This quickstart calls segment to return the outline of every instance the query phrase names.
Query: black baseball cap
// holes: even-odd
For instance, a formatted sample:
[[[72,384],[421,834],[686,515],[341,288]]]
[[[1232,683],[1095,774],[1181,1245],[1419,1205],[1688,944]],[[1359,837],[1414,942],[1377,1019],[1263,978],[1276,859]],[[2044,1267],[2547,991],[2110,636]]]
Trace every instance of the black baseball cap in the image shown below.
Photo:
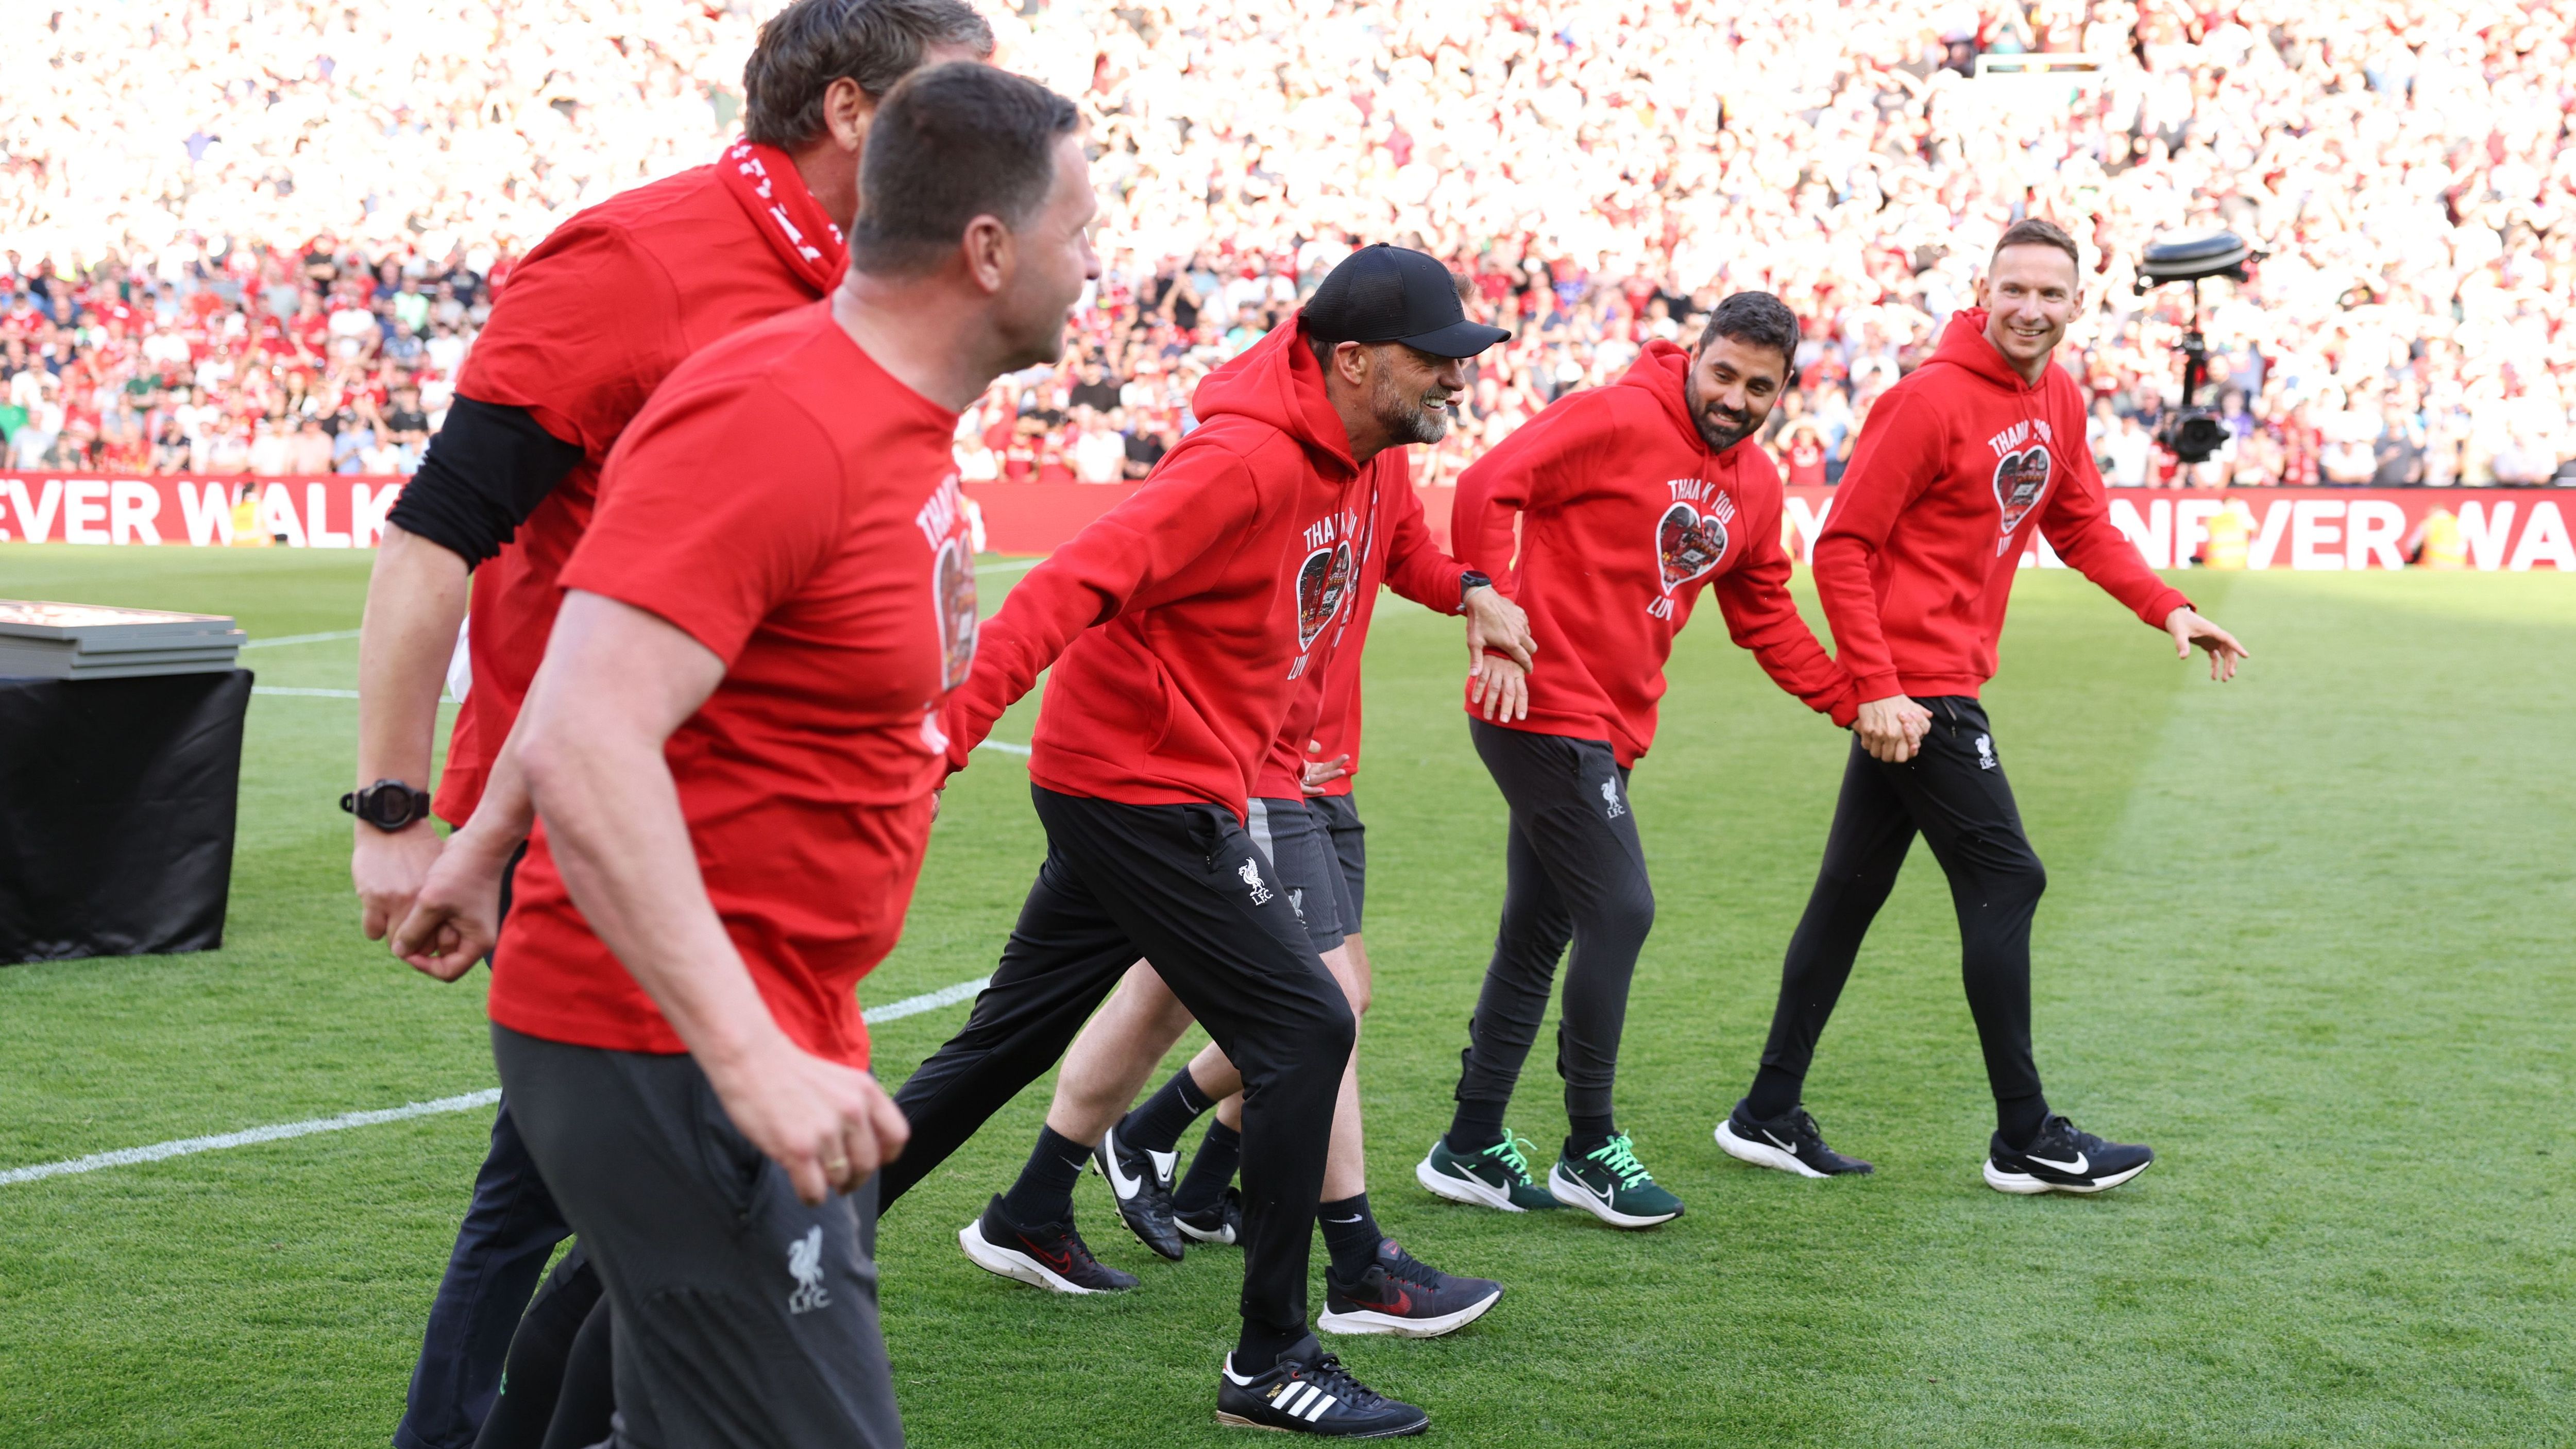
[[[1511,336],[1507,330],[1467,321],[1452,273],[1438,259],[1419,251],[1378,243],[1357,250],[1331,270],[1299,314],[1307,335],[1328,342],[1399,342],[1436,356],[1462,359],[1474,356]]]

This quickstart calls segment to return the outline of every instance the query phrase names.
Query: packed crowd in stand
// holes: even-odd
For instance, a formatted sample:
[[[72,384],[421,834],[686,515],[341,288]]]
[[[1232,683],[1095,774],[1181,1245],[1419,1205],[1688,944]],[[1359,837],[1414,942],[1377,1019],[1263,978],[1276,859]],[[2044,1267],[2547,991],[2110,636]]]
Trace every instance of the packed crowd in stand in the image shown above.
[[[2089,290],[2068,357],[2093,399],[2096,456],[2113,485],[2535,483],[2576,479],[2576,54],[2576,13],[2554,4],[2271,0],[2204,7],[2063,0],[1717,7],[1624,0],[1507,4],[1254,0],[1164,6],[1036,1],[995,17],[1003,62],[1082,100],[1099,150],[1108,268],[1062,368],[1004,379],[960,427],[963,476],[1099,483],[1140,476],[1194,421],[1187,404],[1198,378],[1272,327],[1356,241],[1393,240],[1443,255],[1470,284],[1469,311],[1516,334],[1471,372],[1468,424],[1416,467],[1440,482],[1561,392],[1615,378],[1648,339],[1681,336],[1726,292],[1775,291],[1805,323],[1800,380],[1767,435],[1790,482],[1833,483],[1876,396],[1926,355],[1999,230],[2025,213],[2060,220],[2086,244]],[[510,262],[578,208],[713,155],[734,127],[755,12],[624,0],[326,7],[303,0],[232,0],[159,9],[63,7],[0,60],[0,422],[11,466],[125,472],[405,474],[415,466]],[[2177,398],[2188,289],[2132,290],[2138,251],[2154,234],[2222,226],[2268,252],[2251,285],[2208,284],[2201,311],[2231,442],[2210,464],[2179,469],[2153,435]]]

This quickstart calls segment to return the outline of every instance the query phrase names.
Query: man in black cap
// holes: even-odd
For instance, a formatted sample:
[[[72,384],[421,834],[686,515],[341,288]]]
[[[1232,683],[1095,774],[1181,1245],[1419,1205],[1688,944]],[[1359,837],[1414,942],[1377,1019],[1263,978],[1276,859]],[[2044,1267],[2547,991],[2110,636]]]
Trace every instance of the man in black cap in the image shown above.
[[[966,1027],[911,1077],[896,1096],[913,1130],[901,1171],[881,1184],[888,1204],[1052,1064],[1129,966],[1143,957],[1236,1065],[1245,1086],[1243,1329],[1217,1389],[1220,1422],[1332,1436],[1380,1437],[1421,1432],[1429,1416],[1371,1391],[1320,1347],[1306,1326],[1307,1259],[1340,1083],[1355,1039],[1354,1015],[1245,824],[1251,788],[1352,592],[1374,490],[1408,486],[1401,447],[1442,433],[1464,383],[1462,361],[1508,335],[1465,320],[1450,273],[1430,256],[1378,246],[1343,262],[1300,316],[1209,376],[1193,400],[1202,423],[1133,495],[1028,574],[980,633],[972,672],[943,720],[953,767],[962,767],[997,717],[1053,666],[1028,766],[1050,850],[1002,956]],[[1024,1222],[999,1194],[959,1235],[968,1256],[994,1271],[1063,1291],[1100,1292],[1135,1282],[1096,1263],[1072,1226],[1063,1220]],[[1471,656],[1489,642],[1526,661],[1525,625],[1485,589],[1460,589]],[[1072,1142],[1051,1166],[1068,1190],[1089,1145]]]
[[[1428,607],[1448,612],[1493,586],[1449,557],[1434,540],[1400,446],[1390,446],[1348,543],[1350,586],[1313,646],[1284,724],[1252,783],[1246,825],[1276,883],[1295,909],[1316,952],[1362,1020],[1372,998],[1372,974],[1359,938],[1365,886],[1364,830],[1348,790],[1360,743],[1359,667],[1380,584]],[[1192,1024],[1189,1012],[1148,964],[1133,966],[1066,1053],[1035,1149],[1001,1204],[1014,1223],[1071,1223],[1075,1171],[1087,1147],[1129,1229],[1159,1256],[1178,1262],[1190,1240],[1229,1245],[1239,1238],[1241,1209],[1229,1184],[1241,1158],[1237,1112],[1226,1111],[1203,1143],[1182,1197],[1174,1193],[1179,1139],[1197,1118],[1227,1101],[1239,1110],[1239,1075],[1221,1050],[1210,1043],[1134,1110],[1128,1110],[1155,1067]],[[1463,1329],[1496,1305],[1500,1284],[1445,1274],[1415,1258],[1380,1230],[1369,1204],[1355,1055],[1341,1082],[1318,1217],[1329,1260],[1321,1332],[1435,1337]],[[1395,342],[1337,344],[1314,334],[1325,326],[1374,331],[1399,319],[1348,318],[1351,276],[1307,308],[1310,347],[1325,365],[1341,347],[1379,352],[1384,401],[1368,400],[1397,442],[1435,442],[1447,432],[1448,409],[1415,406],[1395,367],[1428,369],[1435,378],[1460,364]],[[981,1267],[1044,1289],[1131,1288],[1138,1279],[1105,1269],[1088,1286],[1026,1267],[993,1244],[971,1235],[962,1245]],[[1362,255],[1357,277],[1420,255],[1378,248]],[[1513,605],[1500,611],[1512,630],[1526,623]],[[1348,384],[1326,373],[1327,396]]]

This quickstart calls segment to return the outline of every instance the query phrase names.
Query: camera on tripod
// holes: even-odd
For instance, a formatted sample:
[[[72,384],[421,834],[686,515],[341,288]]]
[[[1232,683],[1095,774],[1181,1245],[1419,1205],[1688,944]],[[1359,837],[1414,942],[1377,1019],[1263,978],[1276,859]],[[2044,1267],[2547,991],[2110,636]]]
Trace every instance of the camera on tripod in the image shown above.
[[[2207,349],[2200,325],[2199,281],[2222,276],[2240,282],[2247,280],[2247,265],[2263,256],[2232,231],[2220,231],[2152,243],[2144,249],[2134,288],[2139,296],[2158,286],[2185,282],[2192,286],[2193,306],[2191,322],[2178,349],[2185,361],[2181,406],[2158,427],[2156,440],[2185,465],[2206,462],[2228,442],[2228,430],[2214,407],[2195,402],[2196,396],[2208,379]]]

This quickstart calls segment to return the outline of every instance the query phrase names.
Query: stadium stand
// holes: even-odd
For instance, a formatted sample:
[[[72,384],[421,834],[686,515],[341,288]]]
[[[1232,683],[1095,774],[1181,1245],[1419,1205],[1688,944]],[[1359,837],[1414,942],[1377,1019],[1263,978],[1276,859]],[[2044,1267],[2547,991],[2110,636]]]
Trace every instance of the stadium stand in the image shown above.
[[[2576,482],[2575,12],[2543,0],[2271,0],[2232,6],[2070,0],[1694,5],[1667,0],[1227,0],[1165,6],[1030,0],[997,20],[1004,62],[1083,99],[1100,149],[1109,268],[1065,366],[1006,379],[960,425],[964,475],[1078,483],[1136,477],[1185,430],[1195,381],[1272,326],[1357,238],[1421,245],[1472,280],[1471,312],[1517,333],[1474,371],[1472,421],[1426,461],[1440,481],[1563,390],[1600,383],[1732,289],[1777,291],[1806,321],[1800,385],[1769,431],[1792,482],[1833,481],[1875,396],[1923,356],[1999,230],[2022,213],[2057,218],[2085,242],[2095,282],[2074,336],[2105,475],[2117,484]],[[408,473],[511,261],[582,205],[713,155],[731,131],[758,7],[634,0],[441,0],[359,8],[297,0],[199,0],[178,6],[62,6],[0,51],[0,430],[16,467],[217,474]],[[2181,470],[2150,438],[2176,396],[2185,293],[2131,291],[2136,254],[2152,233],[2226,225],[2269,252],[2252,285],[2211,287],[2205,321],[2232,441],[2212,463]]]

